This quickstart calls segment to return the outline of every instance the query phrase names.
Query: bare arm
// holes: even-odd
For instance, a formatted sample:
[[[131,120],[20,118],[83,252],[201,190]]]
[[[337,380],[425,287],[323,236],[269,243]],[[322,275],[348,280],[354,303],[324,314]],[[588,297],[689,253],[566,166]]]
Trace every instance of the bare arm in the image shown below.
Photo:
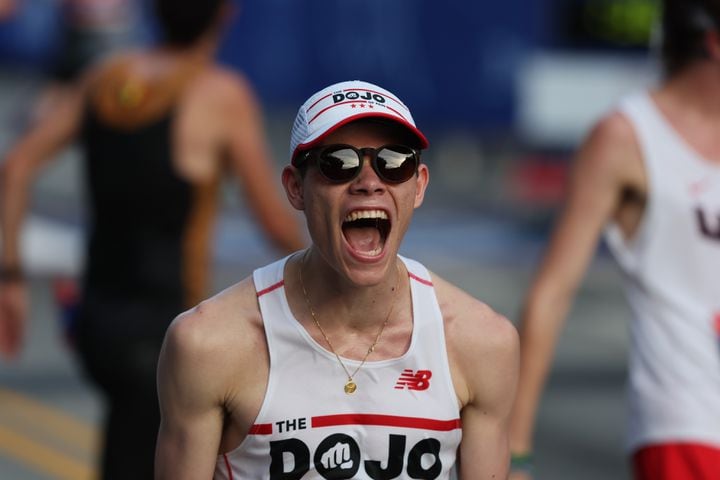
[[[514,453],[526,453],[532,451],[532,436],[536,412],[540,397],[552,360],[558,336],[572,302],[572,298],[582,280],[595,251],[605,225],[622,207],[623,192],[631,190],[644,192],[644,176],[641,157],[630,124],[619,114],[614,114],[598,124],[578,153],[572,172],[567,199],[536,277],[529,291],[522,314],[520,326],[521,352],[521,367],[518,393],[512,416],[511,435],[511,446]]]
[[[261,110],[251,88],[245,81],[241,81],[235,101],[231,105],[233,120],[232,124],[230,149],[231,165],[237,177],[241,181],[250,206],[263,230],[278,248],[288,253],[304,248],[305,242],[297,219],[287,202],[281,194],[280,185],[280,176],[275,171],[273,163],[268,152],[263,128]]]
[[[483,337],[483,348],[467,344],[468,356],[467,371],[469,400],[462,411],[463,438],[460,451],[460,479],[474,479],[483,480],[506,479],[509,469],[509,437],[508,433],[510,413],[516,388],[519,358],[519,344],[517,332],[508,320],[494,313],[488,314],[491,318],[487,322],[477,322],[475,335],[468,335],[469,327],[464,337],[468,340]]]
[[[156,479],[191,480],[212,478],[219,452],[233,450],[243,439],[257,415],[264,397],[269,364],[264,342],[265,336],[252,277],[248,277],[175,319],[168,330],[160,357],[158,369],[158,390],[161,414],[161,423],[157,442],[155,465]]]
[[[162,418],[157,442],[155,466],[155,478],[159,480],[166,479],[189,479],[212,478],[222,433],[223,415],[220,386],[212,346],[203,336],[204,314],[200,308],[182,315],[175,320],[169,329],[161,352],[158,369],[158,391]]]
[[[56,108],[50,111],[11,148],[0,168],[0,231],[2,235],[2,255],[0,259],[0,267],[5,273],[21,271],[20,232],[26,213],[30,188],[32,182],[41,168],[53,159],[55,155],[73,139],[77,132],[80,121],[83,101],[83,87],[76,87],[68,90],[58,102]],[[9,278],[0,279],[0,353],[8,357],[14,357],[19,350],[23,334],[27,307],[25,299],[26,295],[22,282]]]
[[[482,303],[437,277],[433,277],[445,321],[448,350],[455,389],[461,406],[462,438],[459,454],[459,479],[464,480],[502,480],[507,478],[509,467],[509,418],[517,382],[519,345],[517,331],[509,321]]]

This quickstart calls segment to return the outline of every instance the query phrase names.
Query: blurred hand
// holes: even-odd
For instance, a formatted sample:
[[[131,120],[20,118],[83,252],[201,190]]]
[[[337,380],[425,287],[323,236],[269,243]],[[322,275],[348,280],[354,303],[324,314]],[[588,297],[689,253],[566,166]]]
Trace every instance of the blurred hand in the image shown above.
[[[25,282],[21,281],[13,281],[11,282],[0,282],[0,355],[7,359],[11,359],[15,358],[20,350],[24,334],[28,307],[27,298],[27,292]]]

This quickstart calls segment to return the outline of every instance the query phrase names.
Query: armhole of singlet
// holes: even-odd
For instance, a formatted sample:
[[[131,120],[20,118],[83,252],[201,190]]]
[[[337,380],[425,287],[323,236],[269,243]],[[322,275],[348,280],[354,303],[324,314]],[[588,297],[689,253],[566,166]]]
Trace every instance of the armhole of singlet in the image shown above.
[[[288,257],[271,264],[253,271],[253,278],[258,306],[262,319],[268,353],[268,372],[267,383],[262,402],[251,428],[260,426],[276,387],[273,374],[275,353],[274,336],[272,322],[263,307],[264,299],[269,299],[268,295],[278,294],[284,289],[283,270]],[[246,436],[238,446],[222,455],[232,455],[243,450],[245,443],[251,434],[249,431]]]
[[[656,172],[653,165],[652,152],[648,142],[652,142],[648,130],[648,124],[654,121],[652,106],[647,103],[653,101],[648,92],[635,94],[624,100],[621,104],[618,111],[626,118],[632,129],[636,144],[639,150],[646,178],[646,187],[647,187],[644,210],[637,229],[631,238],[626,238],[617,223],[612,218],[608,223],[605,232],[605,239],[608,246],[614,253],[618,261],[627,271],[636,271],[640,265],[640,258],[642,247],[648,240],[648,234],[655,217],[655,190],[657,186]]]
[[[244,451],[245,446],[252,434],[252,429],[263,427],[262,422],[275,389],[275,384],[273,372],[274,345],[271,321],[264,315],[262,298],[272,294],[284,288],[283,270],[288,257],[264,267],[253,270],[253,282],[259,309],[263,324],[268,352],[268,373],[267,384],[261,405],[251,427],[242,441],[233,449],[218,455],[219,460],[226,463],[230,459]]]
[[[437,354],[436,360],[444,372],[444,388],[453,406],[453,411],[460,415],[459,399],[453,383],[452,373],[450,366],[446,337],[444,327],[444,321],[435,289],[430,273],[425,266],[414,260],[398,255],[407,268],[411,286],[413,321],[417,322],[417,312],[422,310],[419,304],[424,301],[427,307],[423,320],[426,324],[431,325],[431,330],[441,347]],[[422,339],[416,338],[418,343],[424,344]],[[417,323],[413,329],[417,330]]]

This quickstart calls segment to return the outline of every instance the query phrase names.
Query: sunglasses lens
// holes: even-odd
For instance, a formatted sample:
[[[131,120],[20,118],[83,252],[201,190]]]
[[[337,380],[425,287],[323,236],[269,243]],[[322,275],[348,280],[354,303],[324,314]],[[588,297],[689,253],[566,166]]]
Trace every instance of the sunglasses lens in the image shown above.
[[[354,177],[360,167],[360,159],[357,152],[351,148],[345,147],[327,150],[320,155],[318,162],[318,166],[322,174],[331,181],[338,182],[348,181]]]
[[[395,183],[400,183],[409,180],[415,173],[417,166],[416,157],[414,151],[408,147],[398,146],[385,147],[380,150],[377,155],[377,163],[378,173],[387,181]]]

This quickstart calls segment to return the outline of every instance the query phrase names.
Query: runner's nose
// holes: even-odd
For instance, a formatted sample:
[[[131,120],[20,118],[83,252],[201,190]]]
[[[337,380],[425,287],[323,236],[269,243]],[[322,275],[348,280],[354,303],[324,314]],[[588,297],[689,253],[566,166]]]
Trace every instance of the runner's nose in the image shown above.
[[[351,184],[351,191],[355,193],[362,193],[366,194],[375,193],[381,193],[385,191],[386,187],[385,183],[381,180],[373,169],[371,163],[371,157],[369,154],[365,154],[360,172]]]

